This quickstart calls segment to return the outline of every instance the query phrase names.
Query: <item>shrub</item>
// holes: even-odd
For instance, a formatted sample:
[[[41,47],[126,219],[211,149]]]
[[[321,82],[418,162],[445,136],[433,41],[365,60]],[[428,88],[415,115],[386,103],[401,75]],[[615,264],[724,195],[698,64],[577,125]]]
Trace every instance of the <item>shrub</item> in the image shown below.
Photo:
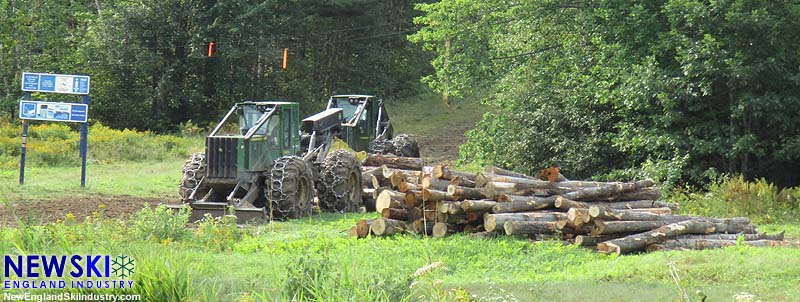
[[[698,215],[725,217],[746,216],[758,223],[791,222],[800,222],[800,187],[788,188],[781,189],[762,178],[754,181],[746,181],[741,175],[736,177],[722,177],[711,182],[706,193],[691,188],[674,190],[672,200],[680,203],[682,211]]]
[[[187,208],[179,210],[177,213],[163,205],[152,208],[147,204],[143,209],[136,213],[136,217],[132,222],[132,234],[139,239],[150,240],[158,242],[178,240],[186,238],[190,233],[186,226],[189,221],[191,210]]]

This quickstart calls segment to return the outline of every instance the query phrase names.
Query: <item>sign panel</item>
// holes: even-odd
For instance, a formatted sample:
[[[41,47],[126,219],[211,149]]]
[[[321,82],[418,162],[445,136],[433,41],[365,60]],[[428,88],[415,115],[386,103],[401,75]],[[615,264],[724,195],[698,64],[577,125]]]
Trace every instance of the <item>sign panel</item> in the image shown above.
[[[37,120],[86,123],[87,122],[88,112],[88,104],[35,101],[20,101],[19,119]]]
[[[37,73],[22,72],[22,91],[37,92],[66,93],[64,94],[88,94],[90,85],[90,76]]]

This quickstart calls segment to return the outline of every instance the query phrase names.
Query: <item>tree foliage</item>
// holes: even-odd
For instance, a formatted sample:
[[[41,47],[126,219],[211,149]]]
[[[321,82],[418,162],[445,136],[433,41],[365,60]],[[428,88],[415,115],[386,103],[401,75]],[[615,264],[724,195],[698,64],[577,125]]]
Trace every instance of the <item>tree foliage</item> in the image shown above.
[[[300,0],[226,1],[204,0],[91,0],[44,2],[39,1],[0,0],[0,105],[5,116],[13,116],[20,93],[19,77],[22,71],[86,74],[92,75],[92,101],[90,117],[112,127],[171,131],[188,119],[203,126],[215,122],[232,103],[247,100],[283,99],[301,102],[303,110],[310,113],[320,109],[328,95],[339,93],[377,94],[387,98],[400,97],[414,93],[420,76],[427,71],[429,56],[406,40],[405,36],[415,30],[413,2],[401,0]],[[288,70],[281,69],[283,48],[289,48]],[[214,41],[217,50],[210,58],[207,54],[208,43]]]
[[[434,73],[426,79],[433,88],[453,94],[468,94],[482,88],[491,93],[485,102],[499,109],[486,115],[461,149],[462,159],[491,163],[530,172],[551,164],[559,165],[570,175],[581,178],[606,175],[637,175],[647,170],[667,180],[697,180],[720,173],[742,173],[746,178],[764,177],[783,185],[800,184],[800,93],[800,57],[795,46],[800,30],[800,5],[782,1],[729,0],[711,1],[671,0],[636,2],[607,0],[587,2],[446,0],[417,6],[426,13],[415,21],[425,27],[410,38],[436,52]],[[448,52],[443,45],[448,39],[451,45]]]

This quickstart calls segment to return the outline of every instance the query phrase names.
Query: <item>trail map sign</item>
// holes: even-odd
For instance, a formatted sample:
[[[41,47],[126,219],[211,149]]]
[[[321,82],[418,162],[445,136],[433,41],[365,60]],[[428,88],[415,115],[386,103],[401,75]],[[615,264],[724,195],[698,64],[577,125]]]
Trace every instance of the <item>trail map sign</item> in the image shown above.
[[[47,102],[41,101],[21,101],[20,104],[19,119],[43,120],[48,121],[72,122],[85,123],[87,120],[88,105],[85,104],[73,103]]]
[[[83,75],[71,75],[22,72],[21,89],[24,93],[24,98],[20,101],[19,112],[19,117],[23,122],[23,126],[21,150],[19,184],[23,186],[24,180],[27,144],[28,120],[36,120],[81,123],[80,155],[82,164],[81,177],[81,187],[85,187],[87,150],[88,146],[88,126],[87,122],[89,101],[90,77]],[[82,95],[82,103],[71,103],[36,101],[31,100],[31,92],[71,94]]]
[[[77,94],[89,94],[90,76],[72,75],[49,74],[41,73],[31,73],[23,72],[22,77],[22,91],[33,92],[47,92],[54,93]]]

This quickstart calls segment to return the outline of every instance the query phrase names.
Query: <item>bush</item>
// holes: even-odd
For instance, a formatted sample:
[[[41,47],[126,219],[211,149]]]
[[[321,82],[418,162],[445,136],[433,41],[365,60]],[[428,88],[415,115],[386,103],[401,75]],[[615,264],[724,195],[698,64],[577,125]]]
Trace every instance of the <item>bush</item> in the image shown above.
[[[177,213],[163,205],[158,205],[155,209],[147,205],[143,209],[136,213],[136,217],[132,222],[132,234],[139,239],[150,240],[160,242],[170,241],[183,239],[190,235],[190,233],[186,226],[191,215],[191,209],[182,209]]]
[[[680,203],[682,211],[697,215],[723,217],[734,217],[743,216],[751,218],[755,223],[800,222],[800,187],[788,188],[781,189],[762,178],[751,182],[745,180],[741,175],[736,177],[723,177],[713,181],[709,184],[708,191],[704,193],[690,188],[678,189],[673,192],[672,200]]]
[[[89,161],[103,163],[122,162],[159,161],[171,158],[180,157],[187,157],[194,151],[201,148],[202,140],[196,137],[163,135],[156,135],[150,132],[141,132],[133,130],[115,130],[98,123],[90,126],[88,139]],[[60,166],[76,166],[80,164],[79,151],[80,131],[62,123],[44,123],[29,125],[27,163],[31,166],[45,167]],[[20,152],[22,125],[0,122],[0,169],[12,169],[18,167]]]

